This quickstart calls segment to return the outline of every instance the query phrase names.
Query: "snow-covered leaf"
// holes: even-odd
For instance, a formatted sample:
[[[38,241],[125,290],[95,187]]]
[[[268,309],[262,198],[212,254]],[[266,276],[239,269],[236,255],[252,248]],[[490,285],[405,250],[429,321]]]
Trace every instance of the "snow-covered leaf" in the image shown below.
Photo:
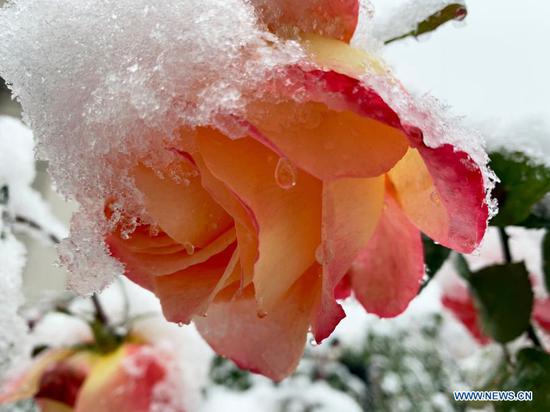
[[[550,190],[550,169],[543,165],[534,163],[531,159],[524,154],[519,152],[510,153],[502,152],[491,153],[491,166],[501,181],[496,187],[495,194],[499,202],[499,214],[491,221],[492,225],[503,227],[520,223],[529,216],[534,205],[544,197]]]

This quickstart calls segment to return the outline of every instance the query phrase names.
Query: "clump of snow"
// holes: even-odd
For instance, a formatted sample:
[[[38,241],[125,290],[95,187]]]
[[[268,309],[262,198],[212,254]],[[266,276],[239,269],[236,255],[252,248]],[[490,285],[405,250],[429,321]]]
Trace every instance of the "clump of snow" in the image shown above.
[[[23,107],[25,119],[37,135],[39,155],[50,163],[50,171],[59,192],[81,204],[83,210],[73,221],[72,238],[61,247],[63,263],[71,268],[74,276],[70,283],[82,293],[89,293],[108,283],[121,268],[110,260],[100,237],[107,229],[105,218],[97,219],[107,200],[112,194],[123,194],[119,206],[148,221],[128,172],[140,160],[157,167],[170,161],[176,155],[164,150],[171,140],[178,137],[181,126],[215,124],[223,128],[230,127],[217,121],[222,113],[237,113],[244,108],[247,98],[257,91],[256,85],[281,64],[297,61],[302,52],[294,42],[283,42],[259,27],[253,7],[244,0],[170,0],[158,5],[145,0],[125,0],[114,2],[91,0],[80,2],[77,8],[71,0],[48,3],[38,0],[17,0],[9,3],[0,11],[0,74],[5,78]],[[94,272],[98,278],[95,282],[82,280]]]
[[[479,128],[486,131],[487,148],[491,152],[495,151],[511,153],[517,152],[521,152],[527,155],[532,162],[550,167],[550,122],[542,115],[533,115],[524,117],[521,121],[507,122],[502,122],[488,121],[480,124]]]

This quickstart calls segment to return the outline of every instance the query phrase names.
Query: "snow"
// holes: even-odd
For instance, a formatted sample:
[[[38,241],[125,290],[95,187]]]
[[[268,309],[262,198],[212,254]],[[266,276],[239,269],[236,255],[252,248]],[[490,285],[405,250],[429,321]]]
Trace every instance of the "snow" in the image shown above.
[[[207,400],[198,412],[216,412],[220,411],[235,412],[255,412],[260,410],[264,412],[295,411],[313,410],[321,412],[331,412],[335,411],[358,412],[362,411],[361,407],[349,396],[333,389],[324,382],[312,383],[308,380],[295,380],[283,382],[278,388],[267,382],[256,385],[250,390],[244,393],[236,393],[223,388],[214,388],[209,391]]]
[[[71,0],[48,3],[38,0],[18,0],[8,4],[0,13],[0,74],[7,79],[24,110],[24,117],[37,136],[39,157],[50,162],[50,171],[59,192],[81,204],[80,213],[73,219],[72,236],[61,247],[62,263],[71,269],[73,276],[70,283],[79,293],[90,293],[110,283],[122,268],[109,258],[101,237],[107,230],[107,223],[102,215],[105,202],[114,193],[123,193],[120,206],[147,221],[141,202],[128,175],[138,160],[158,166],[170,161],[173,155],[163,150],[169,140],[177,137],[180,126],[215,124],[226,129],[235,126],[217,121],[221,113],[239,113],[248,97],[256,92],[256,84],[281,64],[296,61],[302,54],[294,42],[280,42],[273,34],[260,30],[251,4],[238,0],[221,0],[165,1],[161,7],[144,0],[106,1],[81,1],[77,9]],[[97,273],[97,279],[86,279],[88,273]]]
[[[32,132],[18,120],[0,115],[0,187],[7,187],[5,203],[0,206],[0,301],[2,306],[0,312],[0,379],[2,379],[9,368],[26,354],[28,348],[26,336],[26,323],[18,314],[18,310],[24,303],[22,292],[22,275],[26,260],[26,251],[24,245],[14,236],[13,231],[19,229],[19,225],[14,225],[15,216],[24,217],[30,219],[56,234],[61,235],[63,228],[54,218],[38,193],[30,186],[35,177],[33,148],[34,144]]]

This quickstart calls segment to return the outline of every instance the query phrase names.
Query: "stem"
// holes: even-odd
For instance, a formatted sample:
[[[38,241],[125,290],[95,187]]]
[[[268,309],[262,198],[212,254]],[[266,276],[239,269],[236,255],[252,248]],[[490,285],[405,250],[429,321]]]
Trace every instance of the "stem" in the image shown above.
[[[543,347],[541,342],[537,335],[535,330],[532,324],[531,324],[527,330],[527,334],[529,338],[533,343],[536,347],[541,348]]]
[[[108,324],[108,318],[100,302],[99,298],[97,294],[94,294],[91,296],[91,300],[95,309],[95,314],[96,318],[101,324],[106,325]]]
[[[510,238],[508,234],[505,229],[506,228],[499,227],[498,229],[501,240],[502,249],[504,257],[506,263],[512,263],[513,260],[510,247],[509,240]]]
[[[498,229],[500,236],[503,253],[506,263],[512,263],[513,261],[509,240],[510,238],[508,234],[504,228],[500,227]],[[542,348],[541,342],[537,335],[535,330],[532,324],[530,324],[527,330],[527,337],[531,340],[535,347]]]
[[[55,235],[46,231],[41,225],[32,220],[22,216],[16,215],[14,218],[14,223],[21,224],[27,226],[32,229],[38,231],[42,233],[48,237],[52,243],[56,244],[60,244],[60,239]]]

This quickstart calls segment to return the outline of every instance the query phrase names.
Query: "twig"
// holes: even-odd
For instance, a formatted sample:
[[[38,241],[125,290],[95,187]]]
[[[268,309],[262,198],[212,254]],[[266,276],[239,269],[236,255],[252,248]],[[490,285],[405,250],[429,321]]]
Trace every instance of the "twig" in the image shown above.
[[[55,244],[60,244],[60,239],[56,235],[45,230],[41,225],[34,221],[28,218],[21,216],[17,215],[13,218],[14,223],[25,225],[34,230],[38,231],[47,236],[50,241]]]
[[[96,318],[101,324],[106,325],[108,324],[108,317],[107,317],[103,308],[100,302],[99,298],[97,294],[93,294],[91,297],[92,302],[95,309],[95,314]]]
[[[510,247],[509,240],[510,238],[505,228],[499,227],[498,229],[501,241],[502,249],[504,257],[506,263],[512,263],[513,260]]]

